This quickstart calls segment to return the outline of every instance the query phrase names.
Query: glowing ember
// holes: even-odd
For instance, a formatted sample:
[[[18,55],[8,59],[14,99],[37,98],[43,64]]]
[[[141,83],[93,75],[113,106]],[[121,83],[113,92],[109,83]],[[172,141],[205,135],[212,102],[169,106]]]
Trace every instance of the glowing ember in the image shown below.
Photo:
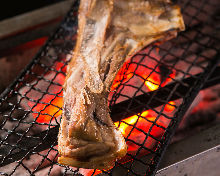
[[[169,123],[171,119],[168,119],[162,115],[158,118],[158,112],[151,110],[147,110],[143,112],[114,123],[119,129],[127,140],[128,150],[128,154],[135,155],[141,145],[147,148],[153,150],[158,141],[155,139],[160,139]],[[175,76],[174,72],[171,73],[168,78],[162,81],[160,74],[160,70],[156,68],[156,72],[152,72],[152,69],[156,67],[156,62],[152,62],[147,63],[150,70],[140,65],[138,70],[136,69],[137,65],[126,62],[120,70],[116,76],[112,86],[110,90],[115,90],[121,82],[126,83],[133,79],[135,73],[140,77],[136,77],[136,80],[140,81],[144,81],[145,88],[149,91],[153,91],[168,84]],[[43,95],[43,96],[40,100],[38,104],[34,104],[36,102],[28,101],[28,106],[32,108],[32,114],[36,121],[42,123],[47,123],[51,122],[55,118],[61,116],[62,112],[61,108],[63,104],[62,93],[62,87],[57,85],[52,85],[48,91],[50,94]],[[50,80],[61,85],[64,85],[65,76],[61,73],[52,72],[45,76],[45,79]],[[175,101],[171,101],[164,106],[164,113],[169,114],[173,113],[175,109]],[[66,72],[66,68],[63,63],[57,62],[53,68],[58,71]],[[38,100],[43,94],[36,95],[35,96],[36,92],[32,91],[26,95],[31,99]],[[84,169],[85,175],[96,175],[102,172],[97,170]],[[41,81],[36,88],[40,88],[46,82]],[[120,162],[126,162],[132,158],[125,158]],[[28,87],[23,90],[23,94],[29,91]]]
[[[115,124],[115,126],[119,127],[119,129],[122,133],[124,136],[125,137],[127,136],[128,132],[128,128],[131,127],[129,128],[133,127],[131,125],[135,124],[138,120],[140,120],[139,118],[140,116],[145,117],[149,114],[149,111],[145,111],[141,114],[135,115],[125,119],[122,120],[124,121],[118,122],[113,123]]]
[[[43,79],[36,83],[36,82],[30,83],[36,86],[34,87],[43,91],[41,92],[37,91],[33,89],[30,91],[29,87],[25,87],[20,90],[21,94],[26,94],[26,96],[30,99],[27,103],[27,105],[23,102],[23,106],[28,109],[31,108],[32,114],[32,115],[36,120],[37,122],[42,123],[47,123],[51,122],[54,118],[61,116],[62,112],[61,108],[62,108],[63,103],[62,92],[62,87],[56,84],[58,84],[63,85],[64,83],[65,78],[64,74],[60,73],[60,71],[66,71],[66,67],[63,63],[59,62],[57,62],[54,67],[54,69],[59,72],[52,71],[45,75],[44,76],[45,80]],[[49,81],[44,81],[47,80],[53,80],[53,81],[52,85]],[[49,92],[47,93],[49,94],[44,94],[45,91]],[[36,105],[36,101],[40,101],[37,103]]]
[[[169,101],[167,105],[166,103],[164,110],[167,112],[173,112],[175,109],[175,102],[173,101]]]
[[[150,91],[153,91],[159,88],[160,83],[160,79],[156,76],[150,76],[145,82],[145,84]]]
[[[152,72],[154,73],[150,73],[152,74],[146,79],[145,84],[148,89],[148,90],[153,91],[159,88],[159,86],[163,87],[170,82],[175,78],[175,72],[172,72],[165,81],[161,82],[161,78],[160,75],[156,74],[158,73]],[[144,75],[146,74],[142,75],[143,77],[144,78],[145,78],[149,75]]]
[[[115,78],[111,87],[111,91],[115,90],[119,85],[121,82],[125,82],[129,80],[130,80],[133,75],[134,71],[133,73],[134,70],[130,68],[128,62],[125,62],[121,68],[118,72]],[[129,66],[129,70],[128,68]]]
[[[163,134],[165,129],[169,124],[170,120],[162,116],[158,117],[158,113],[157,113],[152,110],[147,110],[143,112],[136,115],[134,115],[123,120],[119,122],[115,122],[115,124],[126,138],[131,139],[127,141],[128,147],[128,153],[134,154],[140,147],[134,143],[142,145],[152,150],[157,142],[158,141],[149,136],[145,141],[146,136],[146,132],[156,138],[160,138]],[[173,72],[162,82],[159,68],[153,62],[148,64],[148,68],[155,68],[156,72],[152,72],[152,70],[147,68],[143,67],[135,71],[138,75],[144,79],[140,79],[145,82],[144,83],[146,87],[149,91],[153,91],[168,84],[175,77],[175,73]],[[116,89],[121,81],[126,82],[133,76],[136,68],[136,64],[130,64],[126,63],[119,72],[116,77],[113,83],[112,89]],[[171,101],[164,106],[164,112],[168,114],[174,112],[175,108],[175,102]],[[132,140],[136,143],[131,142]],[[158,126],[154,125],[157,124]]]
[[[48,123],[55,118],[59,117],[62,113],[61,109],[60,108],[62,107],[63,103],[62,93],[60,93],[55,99],[54,96],[49,96],[44,100],[44,103],[38,103],[33,109],[34,112],[40,112],[38,113],[33,113],[34,118],[38,119],[36,121],[40,123]]]
[[[162,126],[167,126],[165,121],[159,120],[155,122],[157,114],[151,110],[147,110],[140,114],[129,117],[125,119],[120,122],[115,122],[115,124],[119,129],[125,137],[131,138],[135,141],[139,140],[139,142],[143,142],[145,135],[142,131],[148,132],[153,123],[153,122],[161,125]],[[62,92],[56,97],[49,95],[45,96],[41,102],[43,103],[38,103],[33,109],[33,118],[37,118],[37,122],[46,123],[50,122],[54,118],[60,116],[62,113],[61,108],[63,103],[62,96]],[[146,87],[151,91],[158,89],[160,85],[163,86],[170,82],[175,76],[175,73],[170,74],[168,78],[161,84],[160,75],[154,72],[149,75],[145,74],[149,72],[143,70],[138,72],[143,78],[147,78],[145,82]],[[133,75],[134,71],[134,66],[128,67],[128,63],[125,63],[117,75],[111,88],[114,89],[118,86],[122,79],[127,82]],[[175,104],[172,100],[165,106],[164,111],[169,113],[175,111]],[[161,136],[163,132],[162,128],[157,127],[153,127],[151,132],[155,133],[152,135]],[[65,73],[66,69],[62,63],[58,63],[55,65],[55,69],[60,71],[61,70]],[[133,144],[129,144],[128,151],[138,150],[136,145],[134,148]],[[58,83],[63,84],[65,77],[60,77],[57,81]],[[133,127],[135,123],[135,128]]]

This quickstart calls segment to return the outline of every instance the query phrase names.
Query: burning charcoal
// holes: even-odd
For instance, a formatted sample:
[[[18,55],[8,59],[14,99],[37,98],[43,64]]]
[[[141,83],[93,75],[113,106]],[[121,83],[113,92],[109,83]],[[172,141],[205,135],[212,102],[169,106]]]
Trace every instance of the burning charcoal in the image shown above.
[[[114,106],[114,104],[128,99],[133,99],[133,97],[144,93],[153,95],[152,100],[156,97],[160,102],[160,97],[154,95],[158,93],[157,89],[171,83],[176,80],[180,81],[184,78],[204,71],[203,69],[211,59],[215,57],[216,51],[220,47],[219,43],[220,33],[218,0],[203,1],[195,0],[181,0],[183,14],[187,26],[187,30],[179,35],[177,39],[164,43],[159,46],[151,46],[141,52],[131,59],[127,60],[125,64],[119,72],[113,84],[109,98],[110,102],[110,106]],[[27,135],[32,139],[34,135],[39,133],[43,130],[48,128],[48,123],[51,128],[59,123],[62,104],[62,86],[65,76],[66,67],[65,66],[72,56],[71,48],[73,47],[76,37],[75,32],[76,28],[74,20],[69,18],[68,22],[64,23],[56,39],[52,39],[50,44],[43,53],[27,72],[25,76],[19,79],[19,86],[24,86],[19,91],[20,95],[16,94],[17,92],[10,94],[11,97],[7,99],[0,104],[0,138],[2,142],[8,135],[8,139],[3,142],[0,149],[0,161],[6,152],[11,149],[10,144],[17,146],[13,152],[19,151],[19,147],[30,142],[25,140],[17,144],[21,134],[25,134],[28,131]],[[150,151],[159,156],[164,149],[157,146],[167,142],[164,136],[165,131],[172,132],[172,130],[166,130],[174,116],[175,111],[179,112],[179,106],[184,100],[180,100],[170,101],[165,105],[148,110],[148,103],[143,113],[128,117],[124,115],[121,121],[115,122],[127,140],[128,150],[128,155],[134,156],[130,166],[128,163],[132,158],[127,156],[122,160],[118,161],[123,169],[123,173],[132,175],[132,172],[127,173],[129,169],[136,174],[145,174],[149,166],[142,163],[149,163],[151,167],[157,167],[149,161],[156,161],[160,157],[151,157],[149,153]],[[220,122],[220,86],[218,85],[201,92],[197,98],[193,103],[185,116],[172,141],[179,141],[186,137],[199,132],[205,128]],[[64,167],[57,164],[57,151],[52,149],[26,156],[21,165],[18,166],[18,161],[0,168],[1,173],[16,175],[30,175],[29,170],[34,175],[73,175],[74,171],[78,175],[90,176],[95,171],[91,169],[79,169],[71,167]],[[0,59],[2,63],[7,64],[0,64],[0,81],[2,83],[10,82],[11,74],[17,72],[11,72],[11,65],[16,65],[23,66],[26,61],[26,54],[21,54],[22,61],[16,56],[14,61],[8,57]],[[5,71],[6,66],[10,68],[7,71],[7,76],[1,73]],[[124,113],[129,113],[129,107],[123,109]],[[116,173],[117,168],[116,166],[111,174],[121,174]],[[132,166],[139,161],[137,169]],[[140,162],[145,157],[149,157],[146,161]],[[29,55],[36,54],[31,49]],[[0,84],[0,90],[6,86]],[[21,106],[16,105],[20,101]],[[11,129],[14,133],[10,134]],[[97,174],[102,171],[96,171]],[[176,117],[178,121],[180,117]]]
[[[64,78],[65,80],[64,75],[60,73],[58,74],[55,72],[49,72],[45,77],[45,79],[43,79],[38,82],[35,81],[29,84],[34,86],[31,90],[31,88],[26,86],[19,90],[20,94],[22,95],[26,95],[27,98],[23,99],[22,100],[21,97],[18,97],[19,101],[21,99],[21,106],[27,111],[31,111],[34,112],[28,115],[32,117],[32,121],[36,118],[37,118],[37,122],[46,123],[50,122],[50,121],[53,117],[53,116],[58,118],[59,117],[61,113],[62,101],[62,89],[61,85],[63,84]],[[40,100],[39,103],[36,103],[37,100]],[[48,80],[53,80],[53,82],[52,83]]]

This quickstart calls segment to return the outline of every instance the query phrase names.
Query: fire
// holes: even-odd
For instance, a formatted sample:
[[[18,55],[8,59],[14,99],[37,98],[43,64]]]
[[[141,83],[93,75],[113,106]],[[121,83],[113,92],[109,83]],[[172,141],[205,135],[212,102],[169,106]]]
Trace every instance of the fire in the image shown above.
[[[160,86],[163,87],[168,83],[172,81],[173,78],[174,80],[175,76],[175,72],[173,71],[168,77],[165,81],[161,82],[161,80],[160,76],[156,73],[154,72],[146,79],[145,84],[148,89],[148,90],[152,91],[157,90]],[[143,76],[144,78],[148,76],[144,74]]]
[[[121,131],[124,137],[141,144],[143,143],[146,136],[142,131],[146,133],[151,129],[150,134],[155,137],[159,137],[163,135],[164,131],[162,127],[166,128],[169,124],[170,120],[162,116],[157,118],[158,114],[152,110],[147,110],[143,112],[132,116],[122,120],[122,121],[114,123],[117,128]],[[171,72],[168,77],[162,81],[159,72],[159,68],[156,67],[155,63],[149,63],[148,67],[151,68],[150,70],[144,67],[140,67],[140,69],[136,70],[136,64],[131,64],[126,63],[119,72],[116,77],[113,83],[112,89],[114,90],[118,86],[121,81],[126,82],[133,76],[134,76],[134,72],[140,76],[146,87],[150,91],[155,91],[160,87],[164,86],[170,82],[175,78],[175,72]],[[174,112],[175,108],[175,101],[169,101],[164,107],[164,113],[168,114]],[[145,147],[152,149],[156,143],[155,139],[148,137],[147,141],[144,143]],[[136,152],[139,147],[135,144],[129,141],[128,142],[128,153],[132,153]],[[157,72],[151,72],[154,67]],[[154,125],[157,124],[158,126]]]
[[[153,124],[155,123],[160,126],[166,128],[169,122],[170,121],[165,118],[161,117],[157,119],[157,114],[152,110],[147,110],[137,115],[132,116],[122,120],[121,122],[114,122],[115,126],[119,128],[125,138],[127,137],[132,140],[137,142],[138,140],[140,144],[141,144],[146,136],[142,131],[145,131],[147,134],[149,130],[152,127],[150,134],[156,137],[162,136],[163,132],[165,131],[161,128],[154,125]],[[175,108],[175,102],[171,101],[164,107],[164,112],[169,114],[170,113],[174,112]],[[132,143],[128,143],[128,152],[133,153],[140,147],[136,146]],[[152,138],[150,143],[148,139],[145,145],[149,148],[152,148],[155,142]],[[135,126],[134,130],[133,128],[134,124]]]
[[[126,133],[126,129],[130,126],[129,125],[132,125],[138,120],[138,115],[133,115],[135,116],[132,116],[123,120],[120,124],[120,122],[115,122],[115,124],[114,122],[115,126],[119,127],[119,129],[125,137]],[[130,124],[128,125],[126,124]]]
[[[129,117],[120,122],[116,122],[114,123],[116,127],[119,127],[119,129],[126,138],[126,136],[128,131],[127,129],[133,125],[139,120],[140,120],[142,119],[138,117],[147,117],[147,116],[149,113],[148,109],[147,111],[144,111],[143,113]]]

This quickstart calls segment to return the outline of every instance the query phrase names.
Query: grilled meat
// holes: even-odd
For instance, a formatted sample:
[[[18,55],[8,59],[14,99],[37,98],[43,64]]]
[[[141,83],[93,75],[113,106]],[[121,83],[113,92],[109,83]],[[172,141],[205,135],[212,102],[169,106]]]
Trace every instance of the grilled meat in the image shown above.
[[[73,58],[69,64],[64,89],[64,99],[63,114],[58,139],[58,148],[60,156],[57,161],[62,164],[78,167],[100,169],[107,169],[113,166],[116,159],[125,156],[127,149],[125,141],[121,133],[114,125],[109,114],[108,102],[107,100],[111,85],[118,71],[126,59],[145,46],[156,40],[167,40],[176,36],[177,31],[184,30],[184,23],[178,6],[174,5],[168,0],[81,0],[78,19],[79,19],[78,27],[78,36]]]

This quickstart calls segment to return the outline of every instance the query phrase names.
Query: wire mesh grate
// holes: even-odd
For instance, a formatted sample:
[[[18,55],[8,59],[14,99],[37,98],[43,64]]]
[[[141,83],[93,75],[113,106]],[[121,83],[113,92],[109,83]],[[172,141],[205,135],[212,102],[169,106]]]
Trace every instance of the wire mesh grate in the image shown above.
[[[101,174],[112,175],[119,173],[123,175],[153,175],[166,148],[180,120],[205,82],[216,66],[219,55],[219,37],[217,32],[219,28],[218,23],[219,17],[218,0],[205,0],[179,0],[186,25],[186,31],[180,33],[177,38],[159,45],[155,43],[145,48],[139,52],[123,65],[115,79],[109,98],[112,119],[122,132],[129,147],[126,157],[116,163],[115,167],[107,171],[92,170],[63,166],[57,163],[58,152],[57,147],[57,136],[62,110],[62,86],[64,82],[67,63],[73,54],[72,51],[75,45],[77,26],[77,14],[78,0],[74,3],[70,11],[55,33],[17,79],[0,97],[0,174],[5,175],[93,175]]]

